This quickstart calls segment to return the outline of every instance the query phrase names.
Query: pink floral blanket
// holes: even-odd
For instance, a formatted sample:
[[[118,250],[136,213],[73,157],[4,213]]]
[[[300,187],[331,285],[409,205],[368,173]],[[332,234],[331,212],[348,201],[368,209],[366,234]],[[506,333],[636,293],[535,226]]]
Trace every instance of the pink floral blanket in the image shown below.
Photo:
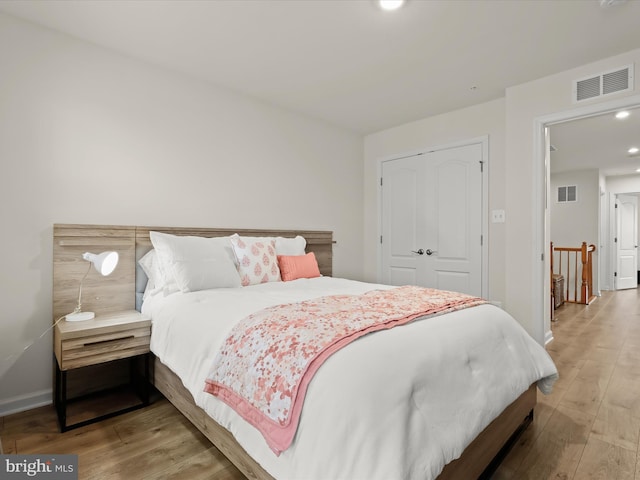
[[[316,371],[331,354],[365,334],[409,323],[418,317],[441,314],[485,303],[483,299],[458,293],[412,286],[407,286],[384,290],[378,290],[359,295],[346,295],[328,296],[297,303],[279,305],[262,310],[245,318],[233,328],[217,355],[205,385],[205,391],[219,397],[262,433],[271,449],[278,455],[291,445],[296,431],[307,387]]]

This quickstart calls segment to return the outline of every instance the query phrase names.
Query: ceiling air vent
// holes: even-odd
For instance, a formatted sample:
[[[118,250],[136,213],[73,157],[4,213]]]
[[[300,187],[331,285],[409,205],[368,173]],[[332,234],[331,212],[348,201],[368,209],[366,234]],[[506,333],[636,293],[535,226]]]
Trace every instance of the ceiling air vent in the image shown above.
[[[574,81],[574,102],[579,102],[590,99],[621,92],[628,91],[633,89],[633,65],[629,65],[622,68],[602,73],[598,75]]]

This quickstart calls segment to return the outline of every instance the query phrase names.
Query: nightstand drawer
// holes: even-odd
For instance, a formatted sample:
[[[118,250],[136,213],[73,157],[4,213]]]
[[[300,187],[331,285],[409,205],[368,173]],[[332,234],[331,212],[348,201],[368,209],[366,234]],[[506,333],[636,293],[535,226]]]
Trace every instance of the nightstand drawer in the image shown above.
[[[60,370],[67,370],[129,357],[149,352],[150,326],[127,330],[70,339],[61,341]]]
[[[148,353],[151,333],[151,322],[149,318],[136,311],[122,311],[97,316],[93,319],[79,322],[68,322],[64,320],[57,324],[54,330],[54,350],[59,368],[64,371],[81,367],[98,364]]]

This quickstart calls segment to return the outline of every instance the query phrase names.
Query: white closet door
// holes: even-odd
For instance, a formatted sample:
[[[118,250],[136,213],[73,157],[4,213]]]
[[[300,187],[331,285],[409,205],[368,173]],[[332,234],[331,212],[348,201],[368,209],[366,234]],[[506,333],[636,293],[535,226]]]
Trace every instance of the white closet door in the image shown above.
[[[482,292],[482,147],[480,143],[382,162],[382,282],[395,285],[410,284],[455,291],[481,296]]]

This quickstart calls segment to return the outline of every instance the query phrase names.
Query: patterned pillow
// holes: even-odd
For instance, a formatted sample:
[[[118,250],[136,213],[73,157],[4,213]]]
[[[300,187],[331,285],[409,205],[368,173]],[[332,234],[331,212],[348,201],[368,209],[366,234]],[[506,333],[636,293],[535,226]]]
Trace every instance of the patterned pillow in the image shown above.
[[[260,240],[252,241],[244,239],[237,234],[233,234],[230,238],[231,245],[238,264],[238,271],[240,275],[242,285],[245,286],[281,280],[276,254],[275,245],[275,240],[270,240],[264,241]]]

